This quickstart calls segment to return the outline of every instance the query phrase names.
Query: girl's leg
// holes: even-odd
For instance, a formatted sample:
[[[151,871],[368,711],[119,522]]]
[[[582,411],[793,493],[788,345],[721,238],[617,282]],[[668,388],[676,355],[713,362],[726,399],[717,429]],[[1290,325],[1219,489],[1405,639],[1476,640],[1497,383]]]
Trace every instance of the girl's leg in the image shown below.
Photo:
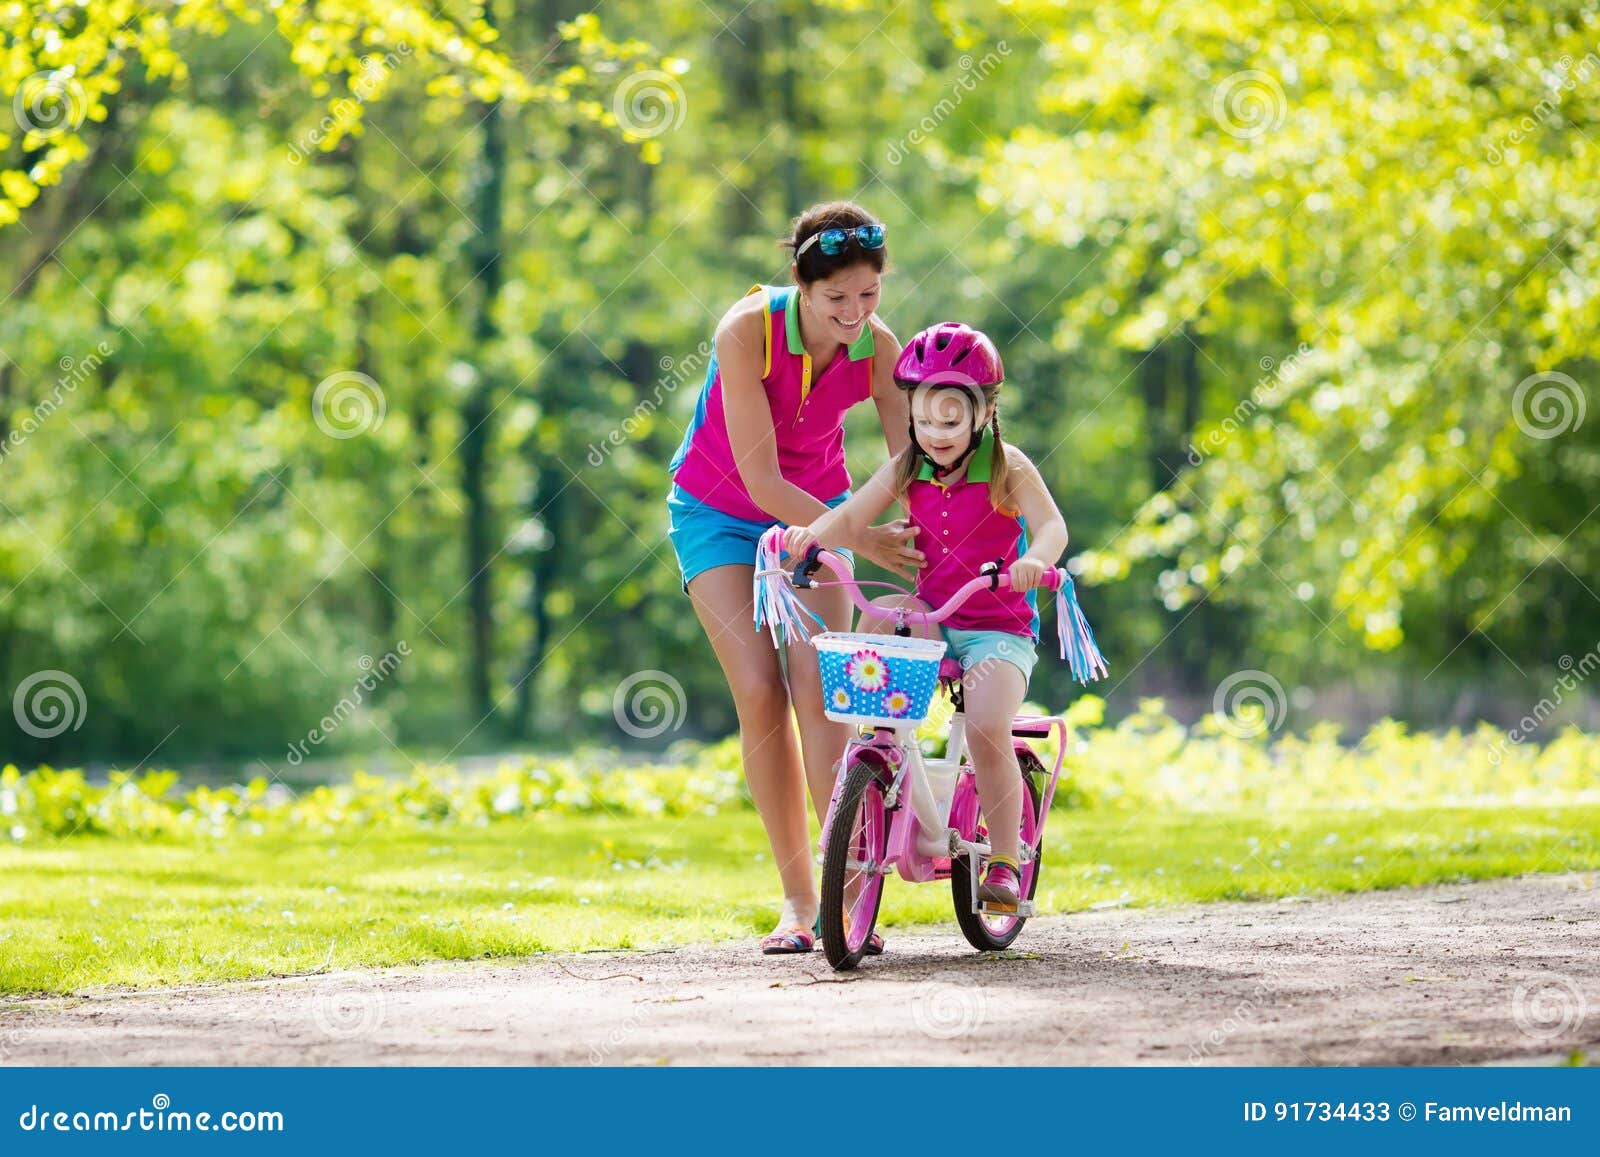
[[[742,756],[751,796],[765,827],[783,887],[784,906],[776,929],[780,931],[799,925],[810,927],[819,909],[807,825],[802,767],[790,715],[790,702],[779,660],[768,634],[753,629],[752,565],[723,565],[700,573],[689,584],[689,594],[732,692],[739,721]]]
[[[963,680],[968,742],[993,854],[1015,861],[1019,861],[1021,814],[1025,792],[1011,734],[1012,723],[1025,697],[1028,682],[1020,669],[1006,661],[988,658],[970,669]]]
[[[818,823],[824,822],[835,779],[834,765],[841,755],[852,731],[851,725],[832,722],[825,717],[816,650],[808,643],[798,641],[787,646],[789,688],[798,722],[806,777]],[[808,609],[822,617],[830,631],[848,631],[851,627],[851,606],[848,593],[840,588],[797,591],[800,600]]]

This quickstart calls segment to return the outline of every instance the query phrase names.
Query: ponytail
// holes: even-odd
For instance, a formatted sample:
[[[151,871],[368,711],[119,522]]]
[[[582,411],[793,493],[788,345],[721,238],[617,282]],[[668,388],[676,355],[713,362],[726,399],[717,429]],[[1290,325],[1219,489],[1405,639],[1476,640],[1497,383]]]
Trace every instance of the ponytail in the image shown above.
[[[993,454],[989,484],[991,503],[996,510],[1008,514],[1016,514],[1015,503],[1011,501],[1009,479],[1009,458],[1002,438],[1000,417],[996,397],[997,387],[985,387],[986,399],[993,405],[990,424],[993,443]]]

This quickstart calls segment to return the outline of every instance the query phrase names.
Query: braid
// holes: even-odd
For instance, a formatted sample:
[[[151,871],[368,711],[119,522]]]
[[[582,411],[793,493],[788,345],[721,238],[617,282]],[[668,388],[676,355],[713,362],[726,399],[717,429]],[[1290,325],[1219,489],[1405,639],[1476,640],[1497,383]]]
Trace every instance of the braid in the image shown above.
[[[1010,494],[1008,457],[1002,436],[1001,424],[998,403],[992,407],[990,426],[994,444],[991,466],[990,498],[996,510],[1007,510],[1014,507]]]

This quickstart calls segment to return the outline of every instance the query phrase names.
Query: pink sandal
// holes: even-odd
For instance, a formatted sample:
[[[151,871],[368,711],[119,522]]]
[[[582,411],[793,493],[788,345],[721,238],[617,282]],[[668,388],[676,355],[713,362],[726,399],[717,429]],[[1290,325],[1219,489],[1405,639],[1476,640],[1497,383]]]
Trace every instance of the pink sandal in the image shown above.
[[[797,926],[788,930],[769,934],[760,941],[761,952],[766,955],[807,954],[814,950],[815,941],[812,929],[802,926]]]
[[[884,941],[880,935],[875,932],[869,936],[866,944],[863,948],[863,955],[872,956],[882,955],[884,951]],[[849,934],[849,923],[848,914],[844,914],[844,921],[845,932],[847,939]],[[818,930],[820,935],[820,915],[818,921]]]

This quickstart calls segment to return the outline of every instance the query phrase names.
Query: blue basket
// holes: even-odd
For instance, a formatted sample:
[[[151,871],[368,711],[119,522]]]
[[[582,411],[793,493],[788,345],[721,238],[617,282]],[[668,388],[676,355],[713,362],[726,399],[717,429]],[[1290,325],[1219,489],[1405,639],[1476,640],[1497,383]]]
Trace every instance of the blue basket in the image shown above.
[[[916,726],[927,716],[937,681],[940,663],[947,646],[944,641],[850,632],[823,632],[810,638],[818,654],[825,713],[832,721],[888,727]]]

